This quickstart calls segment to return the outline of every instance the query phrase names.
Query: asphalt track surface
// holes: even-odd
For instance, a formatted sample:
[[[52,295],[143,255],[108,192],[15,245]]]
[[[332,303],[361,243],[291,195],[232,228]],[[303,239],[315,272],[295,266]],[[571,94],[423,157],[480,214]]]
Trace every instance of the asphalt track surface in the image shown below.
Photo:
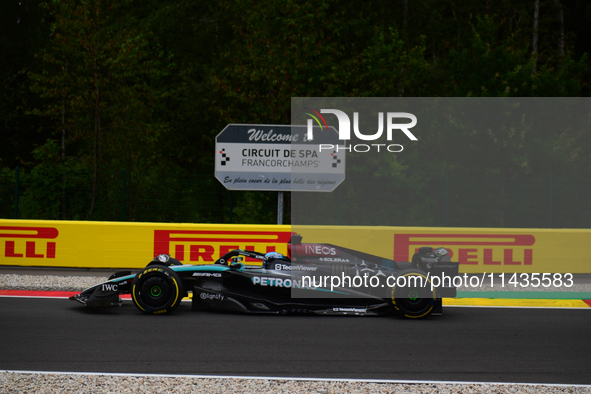
[[[65,299],[2,298],[0,302],[0,370],[138,373],[372,379],[591,384],[591,312],[587,309],[540,309],[447,307],[443,315],[416,320],[382,317],[266,316],[190,311],[190,303],[184,302],[174,314],[163,316],[144,316],[127,300],[122,307],[94,310]]]

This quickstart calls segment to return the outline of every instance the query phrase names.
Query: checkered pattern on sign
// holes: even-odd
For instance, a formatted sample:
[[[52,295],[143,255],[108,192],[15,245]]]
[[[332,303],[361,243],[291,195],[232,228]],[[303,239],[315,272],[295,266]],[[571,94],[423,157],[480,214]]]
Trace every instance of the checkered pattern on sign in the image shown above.
[[[334,168],[338,167],[336,166],[341,163],[341,161],[338,157],[336,153],[338,152],[336,151],[332,151],[334,152],[330,155],[334,158],[333,159],[332,167]]]
[[[223,166],[227,165],[225,164],[230,161],[230,160],[229,156],[228,158],[225,152],[225,148],[221,150],[220,153],[222,155],[222,159],[221,164]]]

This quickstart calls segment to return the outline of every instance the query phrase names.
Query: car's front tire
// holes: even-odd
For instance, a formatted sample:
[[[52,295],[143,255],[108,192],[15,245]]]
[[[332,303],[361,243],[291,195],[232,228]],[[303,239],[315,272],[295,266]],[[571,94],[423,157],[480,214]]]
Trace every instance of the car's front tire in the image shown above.
[[[166,314],[172,312],[181,303],[183,292],[182,284],[178,275],[168,267],[155,265],[144,268],[141,272],[137,274],[132,283],[132,299],[136,307],[145,314]]]

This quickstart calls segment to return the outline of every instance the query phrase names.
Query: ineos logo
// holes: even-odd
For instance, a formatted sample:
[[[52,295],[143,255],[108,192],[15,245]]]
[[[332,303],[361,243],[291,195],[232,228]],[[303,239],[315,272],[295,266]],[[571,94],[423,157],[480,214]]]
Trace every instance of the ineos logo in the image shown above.
[[[319,245],[305,245],[305,253],[307,254],[328,255],[336,255],[336,248]]]

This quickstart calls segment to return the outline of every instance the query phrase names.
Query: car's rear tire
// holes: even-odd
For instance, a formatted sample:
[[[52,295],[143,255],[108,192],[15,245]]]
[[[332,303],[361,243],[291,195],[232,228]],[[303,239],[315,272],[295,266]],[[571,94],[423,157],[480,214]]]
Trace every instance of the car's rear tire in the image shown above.
[[[166,314],[172,312],[180,304],[183,294],[182,284],[178,275],[168,267],[155,265],[144,268],[141,272],[137,274],[132,283],[132,299],[136,307],[145,314]]]
[[[427,274],[417,269],[408,269],[400,272],[397,278],[401,276],[407,278],[396,282],[397,284],[405,282],[410,282],[415,283],[413,277],[418,277],[417,280],[422,284],[418,286],[406,286],[400,287],[396,284],[392,289],[390,301],[396,312],[407,318],[420,318],[429,315],[432,311],[437,301],[436,288],[431,289],[431,284]]]

